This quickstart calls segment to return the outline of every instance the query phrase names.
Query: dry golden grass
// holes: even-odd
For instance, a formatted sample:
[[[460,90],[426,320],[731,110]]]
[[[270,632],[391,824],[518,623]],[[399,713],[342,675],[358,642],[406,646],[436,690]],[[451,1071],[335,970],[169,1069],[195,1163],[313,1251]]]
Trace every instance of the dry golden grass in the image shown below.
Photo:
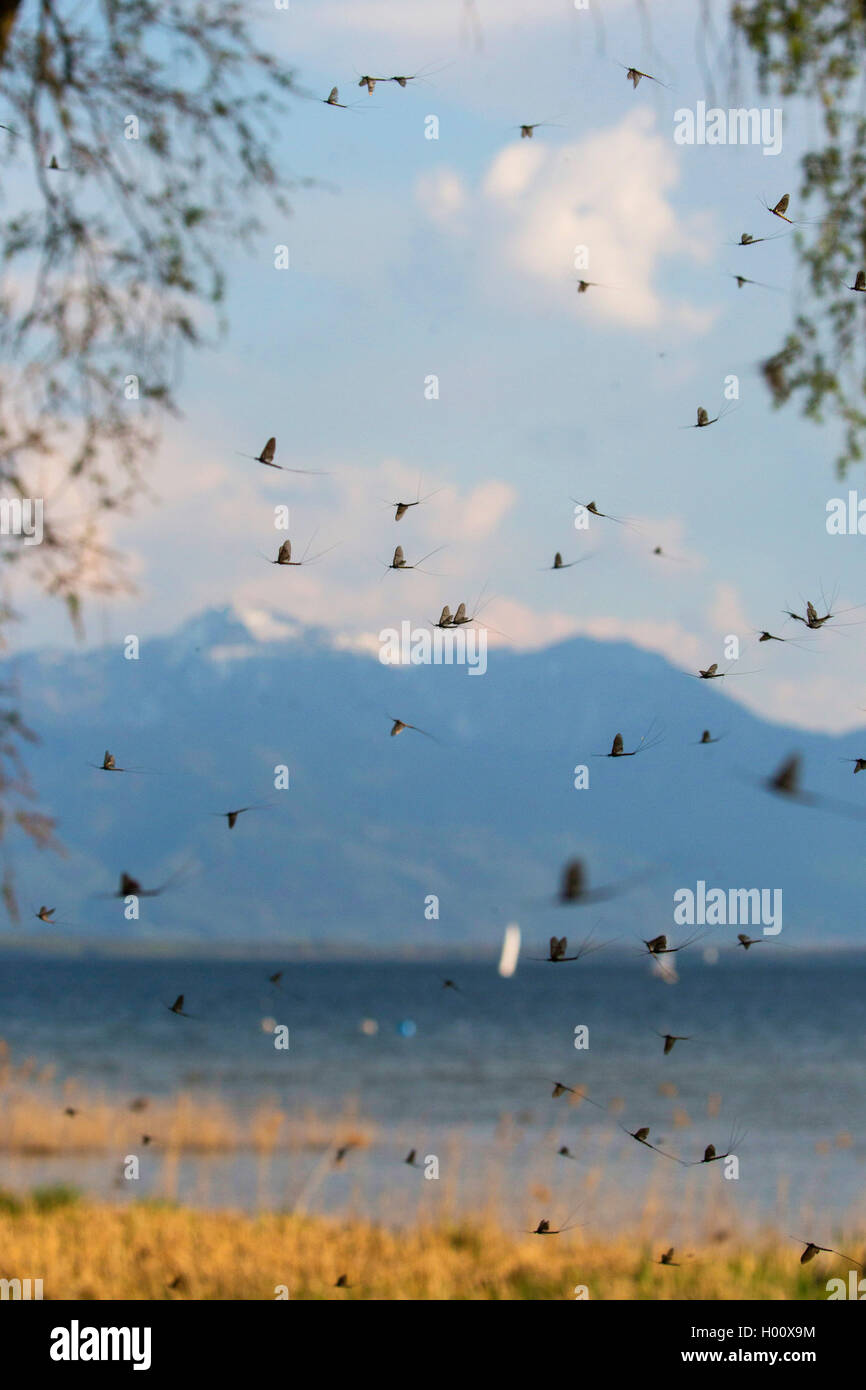
[[[46,1208],[30,1200],[17,1211],[0,1210],[0,1278],[43,1278],[45,1299],[114,1299],[273,1300],[284,1285],[291,1299],[456,1300],[574,1300],[577,1286],[585,1286],[590,1299],[825,1300],[827,1279],[848,1273],[845,1262],[827,1255],[801,1267],[797,1245],[767,1234],[746,1246],[733,1240],[678,1250],[679,1269],[656,1264],[661,1251],[623,1237],[600,1241],[577,1229],[559,1237],[521,1236],[487,1224],[461,1224],[394,1231],[370,1223],[274,1214],[256,1216],[139,1204],[122,1208],[74,1203]],[[348,1277],[348,1290],[334,1287],[342,1274]]]
[[[344,1143],[366,1148],[375,1134],[375,1125],[361,1119],[349,1103],[341,1115],[324,1117],[306,1108],[290,1114],[271,1102],[263,1102],[241,1115],[218,1097],[180,1091],[169,1097],[116,1099],[69,1081],[58,1087],[51,1067],[38,1070],[30,1059],[14,1065],[6,1044],[0,1040],[0,1152],[28,1157],[136,1151],[143,1133],[157,1137],[161,1150],[178,1154],[214,1154],[246,1151],[264,1155]],[[75,1116],[66,1115],[67,1107],[75,1110]]]

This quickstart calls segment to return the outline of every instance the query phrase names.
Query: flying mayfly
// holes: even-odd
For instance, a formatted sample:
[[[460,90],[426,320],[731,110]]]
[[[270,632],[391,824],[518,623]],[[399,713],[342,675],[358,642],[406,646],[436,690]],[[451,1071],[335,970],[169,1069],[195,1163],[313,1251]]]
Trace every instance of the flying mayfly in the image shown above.
[[[855,605],[837,612],[832,611],[835,593],[829,604],[822,593],[822,604],[827,610],[823,616],[819,614],[814,604],[810,601],[806,601],[806,612],[804,616],[790,610],[783,610],[786,616],[803,624],[811,630],[816,631],[823,627],[827,622],[845,614],[861,608],[865,605]]]
[[[545,570],[558,570],[570,568],[584,562],[592,557],[588,556],[571,562],[564,562],[561,553],[557,551],[554,556],[553,564],[542,567]]]
[[[777,292],[781,292],[780,287],[769,285],[764,282],[760,282],[738,274],[730,273],[725,272],[726,276],[735,280],[739,289],[741,289],[746,285],[752,285],[769,289]]]
[[[764,938],[751,938],[745,933],[738,933],[737,940],[740,946],[746,951],[752,946],[756,944],[764,944]]]
[[[692,1162],[689,1166],[696,1166],[724,1160],[734,1155],[734,1151],[742,1142],[746,1134],[735,1129],[731,1133],[725,1153],[718,1153],[714,1145],[710,1144],[705,1147],[703,1155],[700,1159]]]
[[[607,754],[593,754],[593,756],[613,758],[634,756],[655,746],[663,740],[663,733],[656,725],[654,721],[635,748],[625,751],[623,737],[619,732],[615,734],[611,749]]]
[[[232,830],[241,814],[257,809],[268,807],[273,803],[267,802],[263,803],[255,803],[225,812],[215,813],[210,814],[227,820],[228,829]]]
[[[575,506],[594,517],[601,519],[608,519],[618,524],[622,524],[632,529],[636,529],[629,520],[622,518],[617,518],[611,514],[603,513],[598,509],[595,500],[585,504],[572,497],[571,499]]]
[[[395,549],[392,561],[384,567],[387,572],[388,569],[397,570],[417,570],[420,572],[427,573],[420,569],[424,562],[438,553],[444,548],[440,547],[422,557],[417,561],[411,564],[406,562],[402,546],[398,545]]]
[[[441,71],[451,64],[447,62],[434,66],[430,66],[425,68],[414,74],[400,75],[394,75],[385,79],[376,79],[374,80],[393,82],[405,90],[409,82],[424,82],[430,76]]]
[[[275,436],[268,439],[259,456],[250,456],[235,450],[236,455],[279,470],[297,474],[301,474],[313,476],[327,476],[318,470],[314,470],[290,468],[275,462],[276,442]]]
[[[547,121],[540,121],[533,123],[523,123],[513,129],[519,129],[521,139],[532,139],[534,135],[534,131],[539,128],[546,127],[558,126],[562,123]]]
[[[636,1131],[628,1131],[623,1125],[618,1126],[625,1133],[644,1146],[665,1157],[680,1164],[685,1166],[684,1160],[659,1148],[655,1145],[649,1142],[650,1126],[639,1127]]]
[[[743,232],[740,237],[739,241],[735,243],[727,243],[730,245],[745,246],[757,244],[767,241],[771,241],[787,235],[786,233],[779,233],[764,237],[755,237],[748,233]]]
[[[676,974],[670,971],[662,957],[675,954],[691,945],[697,938],[700,933],[696,933],[677,946],[669,946],[667,935],[661,934],[649,940],[642,939],[646,952],[653,960],[655,966],[665,980],[672,983],[676,978]]]
[[[385,77],[376,77],[368,75],[362,75],[357,85],[360,87],[367,87],[368,95],[372,95],[377,83],[384,83],[392,80]]]
[[[545,1219],[540,1220],[536,1228],[529,1230],[524,1233],[543,1236],[546,1235],[558,1235],[574,1228],[571,1223],[571,1217],[576,1213],[572,1212],[561,1227],[555,1229],[551,1228],[549,1220]]]
[[[767,211],[788,223],[793,225],[792,219],[786,216],[790,201],[789,194],[785,193],[773,207],[762,199],[763,205]]]
[[[311,565],[335,548],[335,546],[329,547],[322,551],[310,556],[308,552],[317,532],[316,530],[310,538],[300,560],[292,560],[292,543],[288,538],[281,544],[276,558],[272,560],[260,553],[260,557],[268,563],[276,565],[298,567],[306,565]]]
[[[559,1081],[555,1081],[552,1084],[553,1088],[551,1094],[551,1098],[556,1099],[560,1098],[563,1094],[567,1093],[575,1096],[578,1102],[585,1101],[600,1110],[605,1111],[606,1107],[601,1103],[588,1096],[582,1088],[573,1088]]]
[[[115,892],[99,895],[104,898],[122,899],[128,897],[148,898],[159,896],[180,879],[186,873],[183,867],[161,885],[153,889],[143,889],[140,882],[124,871],[120,876],[119,887]]]
[[[731,405],[724,409],[715,417],[710,418],[707,409],[699,405],[696,414],[696,423],[692,425],[681,426],[680,429],[697,428],[706,428],[726,417],[735,408]]]
[[[733,672],[729,667],[727,671],[720,671],[718,662],[714,662],[706,668],[699,668],[698,673],[686,673],[694,678],[705,680],[712,680],[726,678],[730,676],[754,674],[754,671],[740,672]]]
[[[447,629],[459,628],[479,621],[482,613],[492,600],[492,596],[482,600],[486,587],[486,583],[473,604],[473,613],[468,615],[466,603],[461,601],[452,615],[448,605],[444,605],[438,620],[430,623],[434,628]],[[492,627],[489,623],[485,623],[486,629],[500,636],[505,636],[497,629]]]
[[[319,101],[332,107],[337,107],[341,109],[356,109],[358,103],[347,104],[339,102],[339,96],[338,87],[334,86],[331,90],[327,98],[317,98]]]
[[[627,891],[627,881],[617,884],[610,884],[598,889],[589,890],[586,871],[583,861],[574,858],[566,864],[563,870],[557,901],[560,905],[570,905],[604,901]]]
[[[399,521],[410,508],[420,505],[438,494],[442,489],[437,489],[421,498],[420,492],[421,480],[419,477],[418,492],[415,500],[408,502],[398,501],[389,503],[386,505],[395,507],[395,521]]]
[[[585,294],[590,287],[599,288],[609,288],[614,289],[619,288],[602,282],[592,282],[582,278],[576,282],[576,289],[578,294]]]
[[[549,952],[546,957],[530,959],[540,960],[550,963],[576,962],[584,956],[604,948],[604,943],[594,943],[590,934],[579,946],[573,955],[567,955],[567,940],[565,936],[558,938],[554,935],[550,937],[549,946]]]
[[[790,1237],[790,1239],[804,1245],[805,1248],[800,1256],[800,1264],[806,1264],[816,1257],[818,1253],[833,1253],[855,1265],[862,1270],[864,1267],[862,1263],[844,1253],[832,1247],[823,1247],[810,1241],[805,1241],[798,1237]]]
[[[771,633],[769,630],[754,630],[758,638],[759,643],[764,643],[774,641],[797,647],[798,650],[809,651],[811,648],[804,645],[793,641],[789,638],[783,638]]]
[[[771,205],[767,200],[762,197],[758,199],[765,210],[790,225],[803,226],[813,224],[816,219],[793,219],[787,216],[790,199],[786,192],[775,205]],[[832,217],[828,219],[817,219],[819,221],[834,221]]]
[[[679,1041],[692,1040],[692,1035],[674,1035],[667,1033],[658,1032],[657,1035],[664,1040],[663,1055],[668,1056],[673,1049],[676,1042]]]
[[[392,722],[392,727],[390,731],[390,736],[395,737],[407,729],[418,732],[427,737],[437,741],[433,735],[415,725],[401,720],[392,716],[388,716]]]
[[[801,804],[827,810],[856,819],[863,819],[866,813],[861,807],[822,796],[803,790],[801,783],[801,757],[795,754],[786,758],[776,772],[762,782],[763,788],[788,800],[795,801]]]
[[[648,954],[654,958],[664,955],[677,953],[692,944],[697,938],[697,933],[678,946],[669,946],[667,935],[661,934],[649,940],[642,939]]]
[[[658,85],[670,90],[669,86],[650,74],[631,66],[620,63],[618,65],[626,71],[627,79],[631,81],[634,89],[638,89],[637,88],[641,79],[646,79],[652,81]]]
[[[147,770],[141,769],[121,767],[117,766],[114,755],[106,749],[104,755],[103,762],[99,764],[88,763],[87,765],[96,769],[108,772],[127,773],[141,774]]]
[[[56,908],[41,905],[38,910],[33,914],[35,918],[48,925],[53,925],[76,926],[76,923],[63,919],[57,919],[54,914],[56,913]]]

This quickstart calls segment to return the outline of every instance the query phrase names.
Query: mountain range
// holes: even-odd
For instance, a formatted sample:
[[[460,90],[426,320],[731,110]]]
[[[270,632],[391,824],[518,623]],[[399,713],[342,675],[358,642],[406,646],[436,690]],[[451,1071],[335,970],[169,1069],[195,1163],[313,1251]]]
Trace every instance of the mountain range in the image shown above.
[[[672,932],[674,892],[684,887],[783,889],[782,946],[858,944],[866,869],[862,848],[866,822],[770,795],[760,784],[790,752],[802,752],[806,787],[866,811],[866,781],[837,759],[860,755],[851,738],[804,732],[763,720],[726,696],[723,681],[693,681],[662,657],[625,644],[574,638],[531,653],[491,648],[483,677],[460,666],[384,666],[375,653],[281,618],[229,610],[207,611],[169,635],[144,641],[138,660],[125,659],[122,644],[73,652],[37,651],[5,662],[4,678],[15,680],[26,721],[40,737],[27,762],[42,807],[56,815],[64,854],[36,850],[19,835],[11,851],[23,921],[5,934],[30,940],[50,930],[31,918],[41,903],[56,907],[55,935],[77,941],[220,944],[237,948],[264,941],[311,951],[333,947],[405,951],[497,946],[506,922],[520,922],[526,943],[543,944],[552,933],[613,939],[639,950],[639,939]],[[555,904],[563,865],[574,856],[584,860],[591,886],[621,885],[625,891],[607,901],[568,908]],[[128,920],[114,892],[122,870],[164,894],[141,899],[139,919]],[[633,758],[604,758],[617,731],[631,749],[651,729],[663,737]],[[128,773],[98,771],[106,747]],[[229,831],[224,812],[256,803]],[[274,790],[275,767],[289,768],[289,789]],[[389,736],[393,717],[424,729]],[[575,768],[588,768],[589,787],[575,789]],[[736,932],[720,927],[712,939],[729,946]],[[700,745],[705,727],[720,741]]]

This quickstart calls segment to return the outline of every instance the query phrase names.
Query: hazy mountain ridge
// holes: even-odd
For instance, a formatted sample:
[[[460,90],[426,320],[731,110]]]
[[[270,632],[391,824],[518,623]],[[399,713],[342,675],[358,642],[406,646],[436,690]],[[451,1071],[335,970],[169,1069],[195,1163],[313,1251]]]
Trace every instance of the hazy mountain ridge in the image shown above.
[[[14,859],[24,913],[47,901],[75,935],[324,942],[337,940],[424,946],[494,940],[511,918],[541,943],[553,931],[636,938],[673,927],[673,891],[703,878],[713,886],[778,888],[784,891],[783,945],[859,939],[863,824],[777,800],[752,785],[795,748],[804,754],[806,786],[866,808],[866,781],[836,759],[860,753],[853,740],[793,731],[762,720],[726,698],[721,683],[694,682],[659,656],[629,646],[576,638],[534,653],[490,649],[487,675],[470,677],[464,667],[385,668],[370,654],[342,647],[324,630],[219,609],[203,613],[170,636],[144,642],[139,661],[124,660],[121,644],[79,653],[38,652],[4,664],[18,681],[28,722],[41,736],[30,766],[44,806],[57,814],[68,858],[36,853],[19,840]],[[551,906],[563,861],[575,853],[585,858],[596,885],[646,867],[653,874],[640,889],[597,908],[557,909]],[[121,868],[153,887],[183,865],[187,875],[161,898],[142,900],[140,921],[125,921],[121,902],[95,898],[115,888]],[[601,759],[618,730],[633,748],[655,718],[664,729],[664,741],[633,759]],[[107,774],[89,768],[109,747],[122,767],[149,769],[153,775]],[[274,805],[242,816],[231,833],[215,813],[271,798]],[[398,716],[435,735],[435,742],[409,730],[390,739],[389,716]],[[290,767],[290,790],[272,790],[277,764]],[[439,921],[423,917],[428,893],[440,896]],[[589,766],[590,789],[573,789],[577,764]],[[725,736],[718,745],[697,746],[704,727]]]

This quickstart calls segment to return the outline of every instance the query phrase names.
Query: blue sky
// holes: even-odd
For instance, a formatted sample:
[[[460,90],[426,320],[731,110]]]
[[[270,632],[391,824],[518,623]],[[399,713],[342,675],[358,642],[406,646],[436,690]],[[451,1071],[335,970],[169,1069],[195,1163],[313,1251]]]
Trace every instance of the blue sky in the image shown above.
[[[695,60],[695,5],[679,0],[652,5],[652,48],[632,0],[605,0],[603,52],[593,15],[562,0],[476,0],[477,31],[462,0],[292,0],[287,13],[261,3],[261,26],[306,90],[325,96],[335,83],[350,111],[298,99],[284,122],[279,153],[287,169],[322,180],[322,188],[297,191],[291,219],[262,206],[265,233],[231,264],[230,332],[218,350],[188,360],[179,394],[184,418],[167,426],[151,478],[155,499],[112,527],[138,588],[130,598],[92,603],[87,639],[97,642],[168,631],[200,609],[234,603],[263,641],[292,621],[326,625],[338,642],[376,651],[379,630],[485,594],[487,621],[517,647],[540,646],[575,633],[630,640],[691,671],[721,657],[725,635],[741,636],[743,680],[727,681],[729,693],[772,719],[835,731],[861,724],[866,657],[856,611],[801,651],[776,644],[747,648],[755,627],[797,637],[781,610],[835,595],[839,610],[866,601],[860,537],[826,535],[826,502],[862,480],[835,481],[836,433],[771,409],[757,364],[779,346],[803,293],[791,236],[743,250],[725,243],[784,229],[759,206],[790,191],[796,217],[800,154],[820,135],[815,114],[784,105],[782,153],[767,158],[758,146],[682,147],[673,142],[674,112],[702,100],[722,105],[781,105],[759,98],[747,58],[735,100],[718,61],[714,94]],[[286,535],[273,529],[273,506],[289,504],[293,546],[336,547],[315,566],[285,572],[262,563]],[[19,644],[72,643],[61,614],[33,594]],[[274,433],[281,463],[329,472],[322,479],[270,473],[233,452],[256,453]],[[686,429],[700,404],[717,414],[728,375],[740,377],[739,406],[709,430]],[[589,534],[574,530],[572,497],[593,500],[637,529],[593,521]],[[383,573],[398,541],[410,561],[441,545],[427,575]],[[357,75],[421,72],[425,81],[362,92]],[[395,525],[387,501],[414,498],[418,484],[438,495]],[[634,91],[618,61],[659,74],[673,91],[644,82]],[[559,574],[543,570],[558,548],[566,560],[592,554],[591,562]],[[525,121],[556,121],[522,142],[515,127]],[[779,287],[738,289],[728,271]],[[290,270],[274,269],[274,246],[289,246]],[[574,270],[575,245],[589,246],[589,270]],[[579,274],[611,286],[576,295]],[[425,400],[424,380],[439,376],[439,400]],[[439,140],[424,139],[428,116],[439,118]]]

